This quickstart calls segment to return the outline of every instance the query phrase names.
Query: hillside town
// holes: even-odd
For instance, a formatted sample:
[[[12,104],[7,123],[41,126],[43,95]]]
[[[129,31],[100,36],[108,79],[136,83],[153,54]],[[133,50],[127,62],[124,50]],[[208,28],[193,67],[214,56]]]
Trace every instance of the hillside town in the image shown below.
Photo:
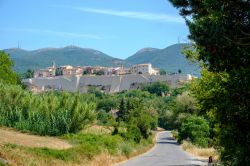
[[[69,65],[65,66],[56,67],[54,61],[52,66],[45,69],[40,69],[34,72],[34,78],[25,79],[22,81],[30,90],[34,92],[53,91],[63,91],[87,93],[90,88],[95,88],[103,92],[108,93],[112,93],[119,92],[132,89],[137,89],[144,84],[149,84],[155,82],[162,82],[167,84],[171,87],[178,87],[190,81],[195,77],[189,74],[168,74],[160,75],[159,69],[152,67],[152,64],[138,64],[134,65],[129,68],[124,68],[123,66],[117,67],[88,66],[80,66],[74,67]]]
[[[79,66],[75,67],[68,65],[56,67],[56,65],[54,61],[52,65],[52,66],[45,69],[40,69],[35,71],[34,74],[34,78],[38,78],[43,77],[41,78],[60,76],[69,77],[87,75],[107,75],[105,76],[112,75],[116,75],[135,74],[144,74],[155,75],[159,75],[159,69],[155,68],[152,67],[152,64],[148,63],[149,64],[136,64],[129,68],[124,68],[123,66],[113,67],[92,66]]]

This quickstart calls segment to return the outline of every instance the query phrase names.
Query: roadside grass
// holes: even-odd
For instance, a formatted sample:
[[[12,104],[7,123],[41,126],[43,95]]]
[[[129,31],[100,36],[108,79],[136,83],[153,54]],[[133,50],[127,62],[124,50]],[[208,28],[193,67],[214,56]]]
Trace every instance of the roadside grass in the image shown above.
[[[219,154],[217,150],[212,147],[208,148],[202,148],[198,146],[193,144],[189,141],[183,140],[185,141],[182,141],[181,145],[184,150],[193,155],[203,159],[207,159],[211,156],[212,156],[214,160],[218,160],[219,158]],[[172,137],[174,137],[176,140],[178,137],[178,131],[174,130],[171,131]]]
[[[62,150],[58,150],[46,148],[35,148],[11,144],[4,145],[0,150],[1,155],[8,161],[10,161],[10,165],[41,166],[46,165],[50,166],[65,165],[93,165],[97,166],[110,165],[121,161],[144,152],[150,148],[153,144],[151,138],[147,140],[142,140],[140,144],[137,144],[132,141],[124,140],[121,136],[117,135],[112,135],[108,133],[98,132],[94,130],[86,130],[80,132],[76,134],[68,134],[61,136],[61,138],[71,143],[74,146],[71,148]]]
[[[108,126],[92,125],[87,125],[85,129],[80,132],[83,133],[88,133],[103,134],[111,134],[113,130],[113,127],[112,126]]]
[[[186,141],[183,141],[182,146],[183,149],[188,152],[196,156],[198,156],[202,158],[207,159],[210,157],[208,156],[212,156],[214,160],[218,160],[219,159],[219,155],[216,149],[212,148],[213,147],[209,148],[201,148],[195,145],[190,142]]]

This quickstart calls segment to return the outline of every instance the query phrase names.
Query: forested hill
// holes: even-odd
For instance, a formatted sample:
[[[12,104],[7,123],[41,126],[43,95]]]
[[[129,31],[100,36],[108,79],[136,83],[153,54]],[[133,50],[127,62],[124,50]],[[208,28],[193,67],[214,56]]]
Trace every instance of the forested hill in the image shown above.
[[[37,69],[46,67],[51,66],[52,62],[55,61],[57,65],[69,65],[78,66],[89,65],[112,66],[112,63],[115,58],[97,50],[91,49],[82,48],[74,46],[69,46],[62,48],[45,48],[31,51],[15,48],[3,50],[8,53],[15,64],[14,68],[18,73],[24,72],[28,69]],[[168,72],[176,72],[180,69],[184,73],[190,73],[195,75],[199,75],[199,68],[197,64],[190,64],[186,58],[182,55],[181,50],[188,44],[175,44],[170,46],[163,49],[151,48],[145,48],[140,50],[133,55],[124,60],[125,65],[128,67],[134,64],[145,63],[152,63],[154,67],[166,70]]]
[[[116,58],[114,58],[104,53],[97,50],[77,47],[75,46],[66,46],[68,47],[60,48],[46,48],[30,51],[25,50],[16,48],[3,50],[9,54],[11,58],[14,62],[15,63],[14,70],[18,72],[23,72],[27,70],[28,69],[35,69],[44,68],[50,66],[51,66],[52,62],[55,61],[56,65],[60,66],[61,65],[70,65],[77,66],[90,65],[111,66],[112,64],[112,60]]]
[[[156,67],[162,69],[164,69],[169,72],[177,72],[180,68],[183,73],[189,73],[197,75],[199,75],[200,71],[200,70],[197,64],[194,64],[190,63],[182,53],[183,48],[190,45],[186,44],[175,44],[162,49],[150,48],[146,48],[142,49],[136,53],[132,56],[126,59],[126,62],[129,64],[147,63],[151,63]]]

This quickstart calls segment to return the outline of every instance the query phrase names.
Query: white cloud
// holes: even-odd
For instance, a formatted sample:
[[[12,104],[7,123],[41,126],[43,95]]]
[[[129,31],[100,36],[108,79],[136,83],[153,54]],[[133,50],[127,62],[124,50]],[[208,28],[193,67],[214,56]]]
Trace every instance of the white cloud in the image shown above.
[[[11,31],[16,31],[29,32],[33,33],[44,34],[56,36],[70,38],[80,38],[97,39],[101,39],[101,37],[97,35],[91,34],[74,33],[70,32],[56,31],[44,29],[38,29],[24,28],[26,29],[19,28],[21,29],[15,28],[9,28],[4,30]]]
[[[122,11],[107,9],[88,8],[75,7],[69,7],[74,10],[78,10],[84,12],[101,14],[108,15],[123,17],[129,18],[133,18],[137,19],[154,21],[163,22],[169,22],[180,23],[184,23],[184,19],[183,19],[179,16],[175,16],[164,14],[153,13],[147,12],[126,11]]]

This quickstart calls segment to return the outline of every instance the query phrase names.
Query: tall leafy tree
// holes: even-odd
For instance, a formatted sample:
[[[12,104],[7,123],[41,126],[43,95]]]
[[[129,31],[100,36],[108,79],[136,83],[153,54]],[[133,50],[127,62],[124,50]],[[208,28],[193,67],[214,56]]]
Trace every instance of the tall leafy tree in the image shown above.
[[[16,84],[18,80],[18,78],[16,74],[13,70],[12,68],[13,66],[13,62],[10,60],[9,55],[2,51],[0,51],[0,81],[4,82],[2,83],[12,84]]]
[[[204,69],[203,76],[194,89],[194,93],[203,111],[208,113],[214,117],[219,127],[218,133],[219,139],[219,143],[222,148],[222,160],[225,165],[248,165],[250,161],[250,132],[249,128],[250,124],[250,84],[250,34],[250,0],[170,0],[171,3],[180,10],[180,14],[184,17],[189,28],[190,32],[189,38],[195,42],[195,49],[187,51],[187,56],[202,62]]]

